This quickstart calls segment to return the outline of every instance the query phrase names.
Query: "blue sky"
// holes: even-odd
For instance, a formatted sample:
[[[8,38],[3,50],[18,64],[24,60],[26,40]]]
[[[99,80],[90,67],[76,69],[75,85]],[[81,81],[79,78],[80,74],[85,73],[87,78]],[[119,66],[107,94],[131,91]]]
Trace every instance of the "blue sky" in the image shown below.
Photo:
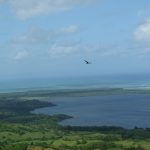
[[[96,0],[40,0],[0,0],[0,54],[0,75],[1,79],[16,78],[43,78],[81,76],[106,75],[133,74],[150,73],[150,23],[150,0],[144,0]],[[83,61],[85,59],[92,61],[92,65],[85,65]]]

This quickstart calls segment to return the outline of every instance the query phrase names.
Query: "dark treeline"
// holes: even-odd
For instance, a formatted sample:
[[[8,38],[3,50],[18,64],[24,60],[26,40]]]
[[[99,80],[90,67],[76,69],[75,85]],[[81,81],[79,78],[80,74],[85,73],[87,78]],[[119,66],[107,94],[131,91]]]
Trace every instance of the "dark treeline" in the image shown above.
[[[56,105],[49,102],[42,101],[44,102],[42,102],[38,100],[23,100],[9,99],[5,99],[3,100],[4,99],[0,100],[0,111],[3,112],[19,113],[27,113],[35,109],[45,107],[55,106]]]
[[[107,132],[114,131],[114,132],[118,131],[119,132],[127,130],[121,127],[111,126],[61,126],[60,128],[67,131],[102,131],[106,132],[109,131]]]
[[[30,124],[49,124],[53,125],[58,126],[57,123],[62,120],[72,118],[69,116],[61,114],[50,116],[51,115],[37,114],[33,114],[31,111],[38,108],[49,107],[56,106],[56,105],[50,102],[36,100],[36,99],[31,100],[27,100],[16,98],[11,98],[11,100],[8,96],[8,98],[4,97],[6,98],[0,98],[0,121],[12,123]]]
[[[119,134],[121,135],[123,139],[130,139],[128,138],[135,139],[146,139],[150,138],[150,128],[140,128],[136,127],[133,129],[126,129],[121,127],[111,126],[61,126],[60,129],[66,131],[83,131],[96,132],[100,132],[106,134]]]

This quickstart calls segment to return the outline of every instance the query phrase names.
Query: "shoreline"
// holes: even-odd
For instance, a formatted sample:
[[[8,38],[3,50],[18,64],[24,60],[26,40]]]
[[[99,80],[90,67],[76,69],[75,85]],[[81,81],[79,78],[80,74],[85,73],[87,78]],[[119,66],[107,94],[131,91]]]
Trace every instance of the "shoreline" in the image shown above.
[[[96,96],[116,96],[123,97],[119,94],[125,95],[123,96],[128,96],[132,95],[137,97],[139,95],[145,94],[144,95],[146,94],[144,93],[143,92],[142,90],[142,94],[136,91],[132,92],[131,91],[128,93],[118,93],[118,90],[116,94],[116,91],[112,91],[115,93],[111,93],[107,94],[109,93],[105,94],[107,93],[104,94],[100,93],[99,95],[99,93],[95,95],[91,95],[91,93],[90,94],[90,98],[91,97]],[[45,114],[46,115],[63,114],[67,114],[65,115],[70,116],[72,117],[68,119],[73,119],[77,116],[73,115],[70,115],[70,113],[67,113],[62,110],[63,111],[60,111],[57,110],[58,108],[56,108],[56,112],[54,107],[51,112],[47,110],[51,108],[46,109],[48,108],[46,106],[45,110],[43,107],[40,111],[40,108],[38,113],[38,109],[37,108],[37,113]],[[131,128],[130,126],[128,127],[117,124],[115,126],[112,122],[112,124],[107,123],[109,124],[103,124],[102,122],[102,125],[90,124],[89,127],[96,126],[100,127],[103,126],[112,126],[119,127],[117,126],[127,129],[134,129],[134,127],[143,128],[143,129],[146,128],[150,128],[149,126],[141,126],[138,124],[133,124],[133,125]],[[87,95],[88,94],[90,93],[87,93],[86,94],[86,95],[84,95],[85,93],[81,93],[83,92],[83,91],[80,93],[77,93],[80,95],[74,95],[76,94],[71,92],[71,95],[69,95],[65,93],[62,98],[62,100],[66,98],[63,97],[69,98],[68,99],[69,100],[71,101],[70,97],[71,98],[79,99],[77,98],[79,97],[81,97],[81,100],[83,96],[84,98],[89,97],[89,95]],[[83,127],[88,125],[84,124],[86,125],[81,124],[81,125],[78,123],[72,124],[72,121],[71,124],[63,124],[63,122],[62,121],[66,122],[65,121],[67,120],[65,119],[66,120],[61,120],[61,121],[60,123],[59,121],[59,125],[64,126],[79,126]],[[61,102],[61,97],[57,96],[59,97],[55,97],[57,98],[53,100],[53,98],[51,99],[48,98],[43,101],[49,101],[56,104],[56,106],[59,106],[59,101]],[[73,96],[77,96],[78,97],[76,98]],[[61,107],[59,107],[59,109],[60,110],[61,110]],[[87,91],[90,92],[92,92],[91,91]],[[67,121],[67,122],[71,122],[69,121]],[[149,92],[148,94],[150,94]],[[63,107],[64,109],[64,106]]]
[[[0,97],[6,97],[4,96],[11,97],[30,97],[30,96],[33,97],[35,96],[40,97],[61,97],[68,96],[66,97],[75,96],[93,96],[110,95],[114,95],[131,94],[150,94],[150,88],[140,88],[142,87],[136,88],[107,88],[103,87],[105,88],[93,88],[75,89],[58,89],[40,90],[34,90],[24,91],[12,92],[0,93]]]
[[[19,100],[20,101],[28,100],[31,101],[36,99],[39,101],[44,102],[48,101],[45,98],[49,98],[58,97],[56,98],[65,97],[78,97],[95,96],[105,96],[116,95],[120,95],[125,94],[123,95],[130,94],[150,94],[150,90],[143,90],[131,89],[113,88],[102,88],[100,89],[92,89],[68,90],[60,90],[54,91],[56,90],[33,91],[12,93],[7,93],[0,94],[0,98],[12,99],[14,98]],[[63,126],[60,122],[65,120],[68,119],[74,118],[74,116],[71,116],[66,114],[60,113],[62,114],[57,114],[53,116],[55,116],[58,117],[58,121],[58,125]],[[56,104],[50,100],[49,101],[54,106],[56,106]],[[51,117],[52,115],[42,114],[43,116],[47,116]],[[35,108],[35,109],[30,112],[32,112],[39,108]],[[108,127],[112,125],[106,125]],[[32,99],[27,99],[27,98],[31,98]],[[115,127],[118,127],[116,124]],[[81,127],[85,127],[83,126],[81,125]],[[98,125],[98,127],[102,127],[100,126]],[[45,105],[44,108],[46,108]],[[44,107],[39,107],[42,108]],[[89,126],[92,127],[94,126]],[[33,114],[35,114],[34,112]],[[60,117],[59,119],[59,115]],[[65,126],[67,126],[66,124]],[[134,129],[133,127],[132,129]],[[38,98],[35,98],[36,97]]]

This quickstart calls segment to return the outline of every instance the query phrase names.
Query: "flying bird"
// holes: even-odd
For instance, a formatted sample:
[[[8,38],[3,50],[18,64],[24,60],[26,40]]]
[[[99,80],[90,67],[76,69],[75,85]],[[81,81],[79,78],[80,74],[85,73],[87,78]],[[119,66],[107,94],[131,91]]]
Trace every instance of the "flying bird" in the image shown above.
[[[83,61],[87,64],[91,64],[92,63],[86,60]]]

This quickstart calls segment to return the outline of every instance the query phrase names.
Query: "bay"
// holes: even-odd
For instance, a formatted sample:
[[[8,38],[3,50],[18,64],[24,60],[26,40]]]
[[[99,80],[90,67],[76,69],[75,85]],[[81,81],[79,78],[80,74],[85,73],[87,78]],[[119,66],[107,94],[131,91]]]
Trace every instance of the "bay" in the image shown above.
[[[65,120],[60,123],[60,124],[64,125],[83,126],[100,126],[104,125],[111,126],[119,126],[127,128],[141,127],[144,128],[150,128],[150,95],[142,94],[130,94],[126,95],[119,95],[99,96],[77,97],[64,97],[54,98],[50,100],[52,102],[58,106],[53,107],[43,108],[34,110],[33,112],[39,114],[46,114],[50,115],[59,114],[64,114],[74,117],[71,119]]]

